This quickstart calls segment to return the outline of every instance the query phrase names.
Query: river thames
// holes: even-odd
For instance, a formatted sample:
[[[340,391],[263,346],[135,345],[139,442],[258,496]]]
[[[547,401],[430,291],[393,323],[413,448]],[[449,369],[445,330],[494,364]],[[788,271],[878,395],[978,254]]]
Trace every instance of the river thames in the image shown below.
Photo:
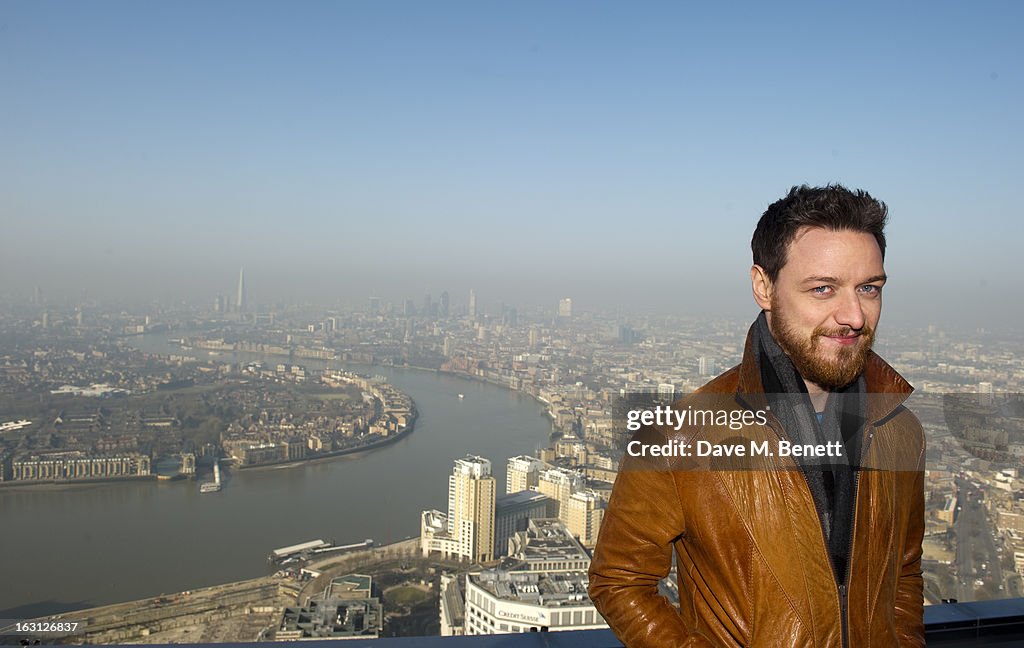
[[[419,534],[419,511],[447,508],[447,478],[454,459],[472,453],[492,460],[499,495],[504,492],[506,458],[533,452],[547,443],[552,428],[540,404],[530,397],[492,385],[424,371],[307,361],[297,362],[313,370],[329,366],[384,377],[414,400],[420,414],[413,433],[396,443],[362,454],[297,466],[226,471],[225,489],[215,494],[200,494],[198,481],[111,483],[0,489],[0,618],[26,618],[185,590],[268,574],[267,556],[272,549],[314,539],[333,540],[343,545],[371,538],[380,545]],[[166,344],[166,336],[140,336],[131,342],[140,349],[158,353],[183,353]],[[226,363],[236,359],[232,353],[212,358]],[[204,350],[185,351],[202,359]],[[282,359],[266,358],[265,362],[277,364]]]

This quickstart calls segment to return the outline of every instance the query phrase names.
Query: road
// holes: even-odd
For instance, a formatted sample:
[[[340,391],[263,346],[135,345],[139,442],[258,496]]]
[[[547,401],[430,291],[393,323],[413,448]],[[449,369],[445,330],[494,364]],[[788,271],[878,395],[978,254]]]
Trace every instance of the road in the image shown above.
[[[957,579],[957,599],[961,602],[976,600],[977,581],[981,580],[987,583],[995,583],[997,588],[1004,585],[999,553],[994,542],[993,530],[990,525],[983,502],[984,493],[976,488],[967,479],[957,479],[960,490],[959,507],[955,527],[957,539],[956,561]]]

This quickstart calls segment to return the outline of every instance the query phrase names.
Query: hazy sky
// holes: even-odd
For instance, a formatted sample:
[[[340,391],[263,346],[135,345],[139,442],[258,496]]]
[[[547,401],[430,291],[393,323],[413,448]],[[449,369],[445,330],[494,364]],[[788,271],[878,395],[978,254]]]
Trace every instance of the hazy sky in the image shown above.
[[[0,211],[4,243],[1,292],[27,295],[37,283],[47,292],[190,294],[201,298],[230,292],[244,264],[254,302],[315,291],[332,296],[414,298],[448,289],[459,302],[473,285],[485,300],[575,297],[581,305],[646,303],[702,310],[749,311],[749,238],[759,214],[793,184],[836,182],[867,189],[890,205],[887,311],[939,318],[1020,317],[1019,268],[1024,100],[1024,4],[1017,2],[842,3],[382,2],[0,2]]]

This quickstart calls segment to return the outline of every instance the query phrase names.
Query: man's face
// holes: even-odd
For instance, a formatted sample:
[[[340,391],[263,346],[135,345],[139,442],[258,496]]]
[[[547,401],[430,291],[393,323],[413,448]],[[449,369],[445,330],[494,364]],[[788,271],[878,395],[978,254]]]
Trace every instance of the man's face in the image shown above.
[[[789,248],[786,261],[771,288],[768,322],[776,340],[804,379],[828,391],[851,384],[861,372],[872,344],[881,309],[881,292],[885,279],[881,250],[872,234],[847,230],[837,231],[808,227],[800,230]]]

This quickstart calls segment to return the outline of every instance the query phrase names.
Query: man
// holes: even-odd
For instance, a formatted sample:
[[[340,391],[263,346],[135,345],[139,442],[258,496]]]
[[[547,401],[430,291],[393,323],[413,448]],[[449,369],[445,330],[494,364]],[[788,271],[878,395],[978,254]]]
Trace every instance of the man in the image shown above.
[[[753,235],[751,279],[754,297],[762,312],[748,333],[741,363],[674,406],[677,412],[723,408],[730,414],[747,414],[741,432],[717,419],[649,427],[637,432],[618,474],[590,568],[590,596],[625,646],[924,646],[921,551],[924,523],[923,471],[924,443],[920,422],[902,405],[913,388],[870,349],[881,310],[887,207],[866,193],[834,185],[821,188],[796,187],[764,212]],[[746,460],[661,456],[672,448],[746,448]],[[680,603],[678,610],[657,593],[657,584],[670,570],[675,551]],[[804,456],[781,452],[796,446],[809,449]]]

